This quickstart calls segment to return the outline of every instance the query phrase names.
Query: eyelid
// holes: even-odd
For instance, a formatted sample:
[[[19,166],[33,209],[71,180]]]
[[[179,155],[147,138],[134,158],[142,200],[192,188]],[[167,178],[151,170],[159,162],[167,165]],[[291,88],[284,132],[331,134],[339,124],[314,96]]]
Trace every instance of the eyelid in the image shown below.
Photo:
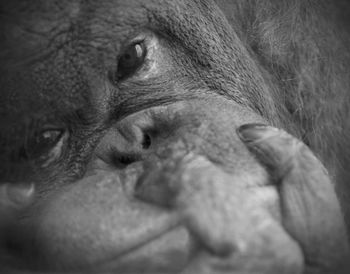
[[[138,44],[144,44],[146,49],[147,49],[147,40],[148,40],[146,36],[144,35],[140,35],[138,36],[133,38],[128,40],[128,41],[124,43],[124,44],[121,48],[119,56],[120,56],[131,46]]]

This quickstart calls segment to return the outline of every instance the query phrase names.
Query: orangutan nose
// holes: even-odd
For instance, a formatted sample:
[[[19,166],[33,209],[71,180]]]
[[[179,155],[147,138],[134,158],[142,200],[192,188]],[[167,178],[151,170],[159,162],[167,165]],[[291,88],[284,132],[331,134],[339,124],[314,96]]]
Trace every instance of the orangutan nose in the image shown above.
[[[152,138],[150,134],[139,127],[135,125],[130,126],[126,127],[122,125],[111,129],[107,132],[100,142],[98,146],[95,151],[98,158],[102,160],[106,163],[113,169],[123,169],[132,164],[139,161],[143,160],[149,152],[152,144]]]

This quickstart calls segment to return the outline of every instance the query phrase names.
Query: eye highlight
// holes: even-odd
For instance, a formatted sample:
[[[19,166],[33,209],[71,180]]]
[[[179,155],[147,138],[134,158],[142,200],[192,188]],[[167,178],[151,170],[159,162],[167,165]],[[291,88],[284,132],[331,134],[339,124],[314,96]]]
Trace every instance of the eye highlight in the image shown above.
[[[131,45],[126,48],[123,54],[119,57],[117,71],[117,78],[118,80],[122,80],[128,77],[129,77],[137,71],[144,62],[147,52],[144,42],[139,42]]]

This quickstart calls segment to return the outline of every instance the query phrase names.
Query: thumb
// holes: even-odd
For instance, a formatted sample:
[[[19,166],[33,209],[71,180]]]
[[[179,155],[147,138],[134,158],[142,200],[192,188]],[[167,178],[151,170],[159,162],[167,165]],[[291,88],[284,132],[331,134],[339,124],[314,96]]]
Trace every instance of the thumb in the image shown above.
[[[306,145],[286,132],[272,127],[260,125],[244,125],[238,130],[239,135],[254,155],[267,167],[276,183],[280,194],[283,223],[287,231],[298,241],[304,252],[306,266],[310,273],[320,273],[320,271],[336,270],[348,260],[349,250],[347,235],[344,221],[339,203],[332,183],[325,168]]]

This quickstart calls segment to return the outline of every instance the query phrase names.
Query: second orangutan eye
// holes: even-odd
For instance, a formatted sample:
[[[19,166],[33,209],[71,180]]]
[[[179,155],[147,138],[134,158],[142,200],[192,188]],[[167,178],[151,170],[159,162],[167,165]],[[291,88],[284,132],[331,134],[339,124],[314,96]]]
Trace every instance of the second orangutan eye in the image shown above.
[[[118,63],[117,74],[117,78],[118,80],[122,80],[128,77],[129,77],[133,74],[140,68],[144,61],[147,53],[146,48],[143,42],[138,42],[140,43],[135,43],[127,47],[123,53],[119,58]]]
[[[21,157],[30,160],[38,159],[39,158],[43,160],[53,160],[53,158],[58,158],[61,153],[63,145],[63,138],[65,135],[65,130],[61,129],[49,129],[37,133],[30,137],[28,139],[25,145],[21,151]]]

